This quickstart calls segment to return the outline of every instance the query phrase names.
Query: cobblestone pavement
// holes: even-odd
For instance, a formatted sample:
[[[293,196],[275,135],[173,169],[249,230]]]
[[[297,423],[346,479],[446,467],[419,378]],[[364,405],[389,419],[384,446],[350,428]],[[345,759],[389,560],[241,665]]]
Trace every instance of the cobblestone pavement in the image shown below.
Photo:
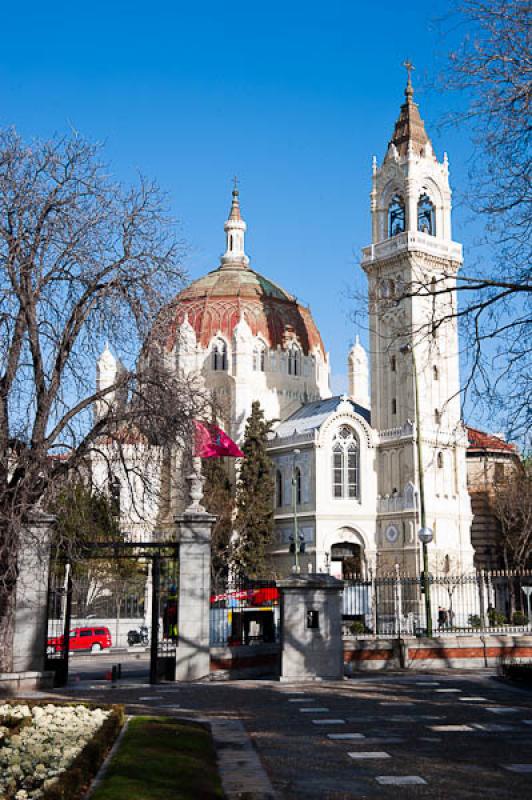
[[[125,703],[130,713],[155,712],[241,720],[256,747],[279,799],[346,800],[377,797],[464,798],[532,798],[532,693],[505,685],[488,673],[453,673],[365,675],[338,683],[289,685],[266,681],[218,682],[173,686],[169,683],[154,687],[124,683],[116,689],[97,682],[83,682],[60,694],[90,699]]]

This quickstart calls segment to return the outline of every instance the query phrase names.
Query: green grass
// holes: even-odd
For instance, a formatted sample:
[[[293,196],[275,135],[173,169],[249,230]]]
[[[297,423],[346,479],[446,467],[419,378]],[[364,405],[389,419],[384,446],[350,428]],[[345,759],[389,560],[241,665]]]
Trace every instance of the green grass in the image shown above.
[[[215,751],[209,731],[201,725],[166,717],[152,717],[145,716],[132,719],[127,730],[103,780],[90,800],[165,800],[221,800],[224,796],[217,770]]]

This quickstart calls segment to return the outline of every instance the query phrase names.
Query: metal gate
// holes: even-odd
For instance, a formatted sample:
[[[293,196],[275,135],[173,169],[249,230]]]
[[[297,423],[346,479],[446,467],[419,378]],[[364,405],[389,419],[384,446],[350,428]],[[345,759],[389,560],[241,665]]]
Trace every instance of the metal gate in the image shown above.
[[[87,544],[85,560],[132,558],[151,563],[151,585],[152,593],[149,680],[153,684],[162,679],[173,679],[175,674],[176,650],[178,639],[178,567],[179,547],[177,543],[120,541],[109,543],[98,542]],[[73,571],[76,567],[56,555],[51,564],[49,573],[47,634],[45,644],[45,669],[54,672],[54,686],[64,686],[68,682],[73,596]]]
[[[54,686],[63,686],[67,683],[68,677],[69,650],[72,596],[72,577],[71,564],[56,560],[50,565],[48,592],[47,625],[45,647],[45,669],[54,672]]]

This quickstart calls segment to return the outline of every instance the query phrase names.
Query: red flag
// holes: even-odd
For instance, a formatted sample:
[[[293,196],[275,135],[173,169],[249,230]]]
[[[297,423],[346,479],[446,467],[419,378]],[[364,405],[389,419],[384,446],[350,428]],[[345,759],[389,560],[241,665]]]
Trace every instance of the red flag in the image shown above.
[[[246,457],[237,445],[222,429],[215,425],[206,426],[200,422],[194,419],[195,433],[195,456],[199,456],[203,458],[220,458],[226,456],[238,458]]]

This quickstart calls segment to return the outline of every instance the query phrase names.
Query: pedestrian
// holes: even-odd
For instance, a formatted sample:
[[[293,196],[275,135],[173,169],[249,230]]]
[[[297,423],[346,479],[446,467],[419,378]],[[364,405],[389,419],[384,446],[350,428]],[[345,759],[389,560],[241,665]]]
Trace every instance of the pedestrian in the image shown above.
[[[448,613],[446,609],[440,606],[438,609],[438,628],[440,629],[444,628],[447,624],[448,620]]]

